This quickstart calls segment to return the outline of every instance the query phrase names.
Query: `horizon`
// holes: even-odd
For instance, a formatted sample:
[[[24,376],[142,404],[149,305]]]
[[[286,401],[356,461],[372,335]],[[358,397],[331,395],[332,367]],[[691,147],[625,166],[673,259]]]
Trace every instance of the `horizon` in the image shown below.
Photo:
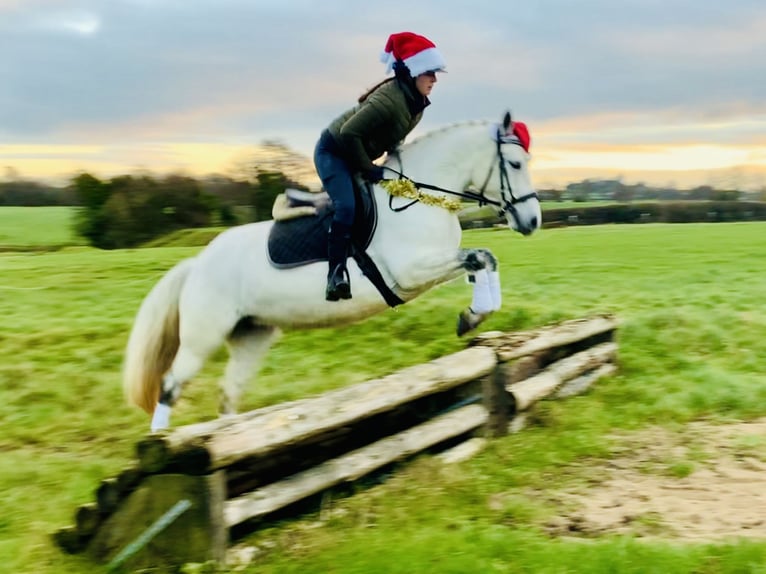
[[[618,181],[626,185],[645,185],[652,188],[664,188],[682,191],[707,186],[717,189],[734,189],[747,192],[762,191],[766,188],[766,167],[752,166],[736,166],[702,170],[655,170],[633,171],[605,166],[594,168],[568,166],[562,161],[563,167],[556,167],[543,171],[537,169],[536,165],[541,159],[532,157],[530,168],[536,189],[565,189],[568,185],[591,181]],[[306,154],[292,148],[287,143],[270,141],[231,150],[222,168],[190,170],[187,165],[178,165],[170,168],[141,166],[122,166],[116,163],[109,169],[74,168],[68,172],[46,177],[35,176],[24,172],[13,165],[0,166],[3,170],[0,182],[19,181],[30,181],[59,188],[67,186],[71,179],[82,173],[88,173],[103,181],[124,175],[148,175],[159,178],[174,175],[182,175],[200,179],[219,176],[240,180],[248,178],[243,172],[245,163],[256,165],[262,161],[266,166],[274,161],[273,143],[284,146],[293,160],[302,162],[301,166],[282,170],[295,181],[316,190],[320,187],[312,161]],[[555,150],[541,153],[542,158],[553,158],[550,164],[556,164],[559,157],[568,157],[566,151]],[[609,151],[605,153],[621,153],[614,151]]]

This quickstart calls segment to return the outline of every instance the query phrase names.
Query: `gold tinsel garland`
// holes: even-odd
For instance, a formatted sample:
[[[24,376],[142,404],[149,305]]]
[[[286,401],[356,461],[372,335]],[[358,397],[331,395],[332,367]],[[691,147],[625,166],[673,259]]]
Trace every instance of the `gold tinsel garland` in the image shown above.
[[[438,196],[427,194],[417,189],[411,180],[401,179],[395,180],[384,180],[379,183],[387,192],[393,196],[416,200],[426,205],[440,207],[454,213],[459,212],[462,208],[462,203],[457,199],[450,198],[443,196]]]

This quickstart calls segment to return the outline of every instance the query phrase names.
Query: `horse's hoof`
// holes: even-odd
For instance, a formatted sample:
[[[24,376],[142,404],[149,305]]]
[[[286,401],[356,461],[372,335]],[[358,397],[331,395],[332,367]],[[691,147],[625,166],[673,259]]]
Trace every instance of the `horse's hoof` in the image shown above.
[[[491,313],[477,313],[472,310],[471,307],[469,307],[459,314],[457,328],[457,336],[461,337],[468,332],[473,330],[481,324]]]
[[[461,337],[468,332],[475,328],[476,325],[469,320],[471,315],[469,311],[465,310],[459,314],[456,332],[457,336]]]

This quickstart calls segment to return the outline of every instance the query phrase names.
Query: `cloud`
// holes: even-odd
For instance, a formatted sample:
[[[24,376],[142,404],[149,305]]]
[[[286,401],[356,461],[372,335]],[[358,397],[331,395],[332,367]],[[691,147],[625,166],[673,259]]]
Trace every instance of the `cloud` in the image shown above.
[[[90,36],[98,32],[101,27],[101,20],[96,14],[85,12],[75,12],[71,13],[63,12],[43,16],[33,21],[32,26],[43,30],[58,31],[83,36]]]
[[[682,22],[648,28],[637,34],[625,35],[616,30],[608,30],[604,32],[604,39],[622,54],[656,62],[663,58],[687,64],[730,65],[750,64],[747,60],[753,57],[754,53],[766,51],[766,8],[761,7],[757,10],[722,12],[719,18],[702,22]]]
[[[741,109],[734,107],[725,112],[712,113],[705,110],[675,108],[646,111],[641,110],[576,116],[546,121],[538,125],[535,135],[545,137],[547,141],[560,145],[576,143],[581,147],[591,144],[604,145],[627,145],[634,144],[663,146],[671,144],[680,145],[691,145],[703,142],[719,145],[736,144],[763,144],[766,140],[766,105],[759,109],[752,107]]]
[[[632,161],[625,153],[641,152],[644,162],[663,161],[648,150],[704,146],[741,149],[763,145],[766,119],[766,7],[761,0],[735,0],[726,4],[711,0],[579,0],[543,0],[512,4],[493,0],[372,3],[360,11],[347,1],[207,0],[66,0],[0,0],[0,47],[11,56],[0,59],[0,142],[18,145],[100,146],[99,158],[74,154],[72,162],[100,161],[99,165],[136,165],[150,149],[170,165],[192,165],[203,157],[195,146],[211,145],[210,157],[222,158],[225,151],[275,137],[308,156],[320,130],[384,75],[378,57],[389,33],[409,29],[431,36],[445,56],[449,72],[441,77],[417,133],[456,121],[499,118],[507,108],[532,127],[538,164],[548,155],[613,149],[622,151],[591,161]],[[760,156],[746,156],[743,161],[758,164]],[[677,164],[688,157],[674,151]],[[37,158],[34,169],[42,169],[43,159]]]
[[[750,149],[742,147],[707,145],[688,145],[660,147],[655,146],[623,148],[619,146],[607,148],[595,149],[591,148],[584,152],[565,150],[557,152],[553,149],[546,152],[545,158],[537,162],[537,167],[551,170],[581,168],[612,169],[616,166],[625,171],[634,172],[649,168],[662,171],[690,171],[700,169],[701,164],[706,169],[720,169],[749,164],[756,164],[766,169],[763,148]]]

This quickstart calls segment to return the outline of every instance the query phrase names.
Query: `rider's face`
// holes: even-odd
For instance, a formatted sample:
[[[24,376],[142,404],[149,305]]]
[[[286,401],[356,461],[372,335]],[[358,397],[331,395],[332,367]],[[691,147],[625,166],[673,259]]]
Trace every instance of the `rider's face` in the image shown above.
[[[430,95],[434,85],[437,81],[436,72],[432,71],[423,73],[417,76],[415,82],[416,87],[419,93],[425,97]]]

